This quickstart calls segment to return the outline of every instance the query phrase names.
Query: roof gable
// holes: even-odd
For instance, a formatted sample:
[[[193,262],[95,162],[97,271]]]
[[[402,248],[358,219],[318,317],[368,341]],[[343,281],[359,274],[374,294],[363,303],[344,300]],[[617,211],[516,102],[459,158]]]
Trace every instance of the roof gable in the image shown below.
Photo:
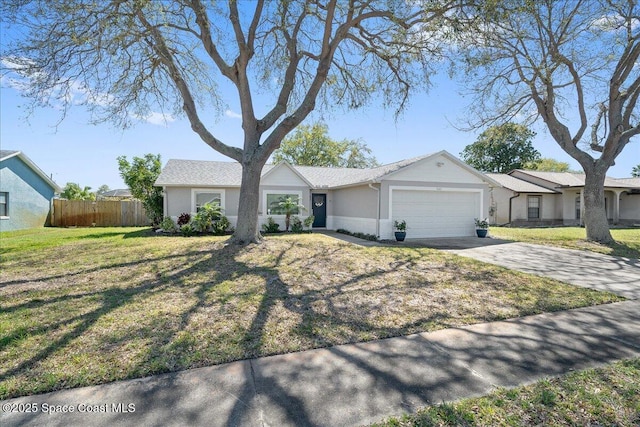
[[[313,187],[313,185],[299,172],[292,166],[288,162],[284,161],[275,165],[270,169],[265,172],[264,169],[261,178],[261,184],[266,185],[282,185],[305,186]]]
[[[431,181],[455,182],[466,183],[472,182],[477,183],[488,183],[495,186],[501,186],[498,182],[463,162],[445,150],[429,155],[419,157],[405,161],[394,170],[389,171],[379,178],[380,180],[384,179],[407,180],[424,180],[425,177]]]

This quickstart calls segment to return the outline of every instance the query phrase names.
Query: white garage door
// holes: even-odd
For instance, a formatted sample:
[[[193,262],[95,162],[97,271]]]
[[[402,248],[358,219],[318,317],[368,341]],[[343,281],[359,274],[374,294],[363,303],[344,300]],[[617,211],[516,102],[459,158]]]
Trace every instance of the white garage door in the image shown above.
[[[392,220],[406,220],[408,229],[406,238],[474,236],[475,232],[474,218],[480,217],[480,192],[411,190],[392,190]]]

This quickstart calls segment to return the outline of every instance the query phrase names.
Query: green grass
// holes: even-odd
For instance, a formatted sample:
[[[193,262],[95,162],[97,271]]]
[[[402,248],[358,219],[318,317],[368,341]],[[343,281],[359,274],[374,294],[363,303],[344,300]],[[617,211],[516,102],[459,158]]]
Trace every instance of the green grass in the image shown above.
[[[640,258],[640,228],[618,229],[611,229],[612,236],[616,241],[616,243],[609,245],[598,244],[598,243],[586,241],[586,232],[584,228],[578,227],[527,228],[490,227],[490,235],[496,238],[564,247],[574,249],[579,249],[617,256],[632,258]]]
[[[408,334],[622,300],[612,294],[598,292],[516,272],[431,249],[392,247],[361,247],[316,234],[279,235],[266,238],[263,244],[243,247],[225,245],[225,237],[162,237],[144,228],[89,228],[85,229],[46,229],[0,234],[0,399],[222,363],[229,361]]]
[[[398,418],[392,418],[374,426],[380,427],[439,426],[601,426],[631,427],[640,425],[640,358],[618,362],[606,367],[575,372],[559,378],[543,380],[531,385],[510,389],[500,389],[484,397],[467,399],[453,403],[446,403],[425,408],[414,414]]]

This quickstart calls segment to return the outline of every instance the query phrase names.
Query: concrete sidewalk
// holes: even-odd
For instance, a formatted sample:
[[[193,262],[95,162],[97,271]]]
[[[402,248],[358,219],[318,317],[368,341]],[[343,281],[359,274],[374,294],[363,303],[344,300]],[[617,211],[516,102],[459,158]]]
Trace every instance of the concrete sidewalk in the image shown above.
[[[414,411],[423,406],[487,393],[498,386],[512,386],[529,383],[538,379],[640,355],[640,300],[532,316],[514,320],[482,324],[408,336],[249,360],[140,379],[19,398],[3,402],[0,426],[112,426],[125,425],[148,426],[351,426],[368,424],[390,416]],[[53,404],[55,409],[74,409],[72,413],[42,413],[51,410]],[[4,412],[6,405],[21,412]],[[38,412],[25,413],[29,408]]]

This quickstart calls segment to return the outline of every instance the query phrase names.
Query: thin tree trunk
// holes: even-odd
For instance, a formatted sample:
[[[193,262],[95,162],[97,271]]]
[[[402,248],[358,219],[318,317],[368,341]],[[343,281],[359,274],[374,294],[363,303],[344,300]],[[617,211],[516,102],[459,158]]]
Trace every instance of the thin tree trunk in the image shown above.
[[[258,243],[263,239],[259,231],[258,222],[259,188],[261,173],[264,164],[254,160],[242,164],[242,181],[241,183],[237,225],[234,233],[228,242],[243,245],[251,243]]]
[[[600,165],[595,165],[587,170],[585,167],[585,174],[584,201],[585,205],[584,222],[586,230],[587,240],[595,241],[600,243],[609,244],[615,242],[610,232],[605,207],[604,184],[606,168],[598,167]]]

